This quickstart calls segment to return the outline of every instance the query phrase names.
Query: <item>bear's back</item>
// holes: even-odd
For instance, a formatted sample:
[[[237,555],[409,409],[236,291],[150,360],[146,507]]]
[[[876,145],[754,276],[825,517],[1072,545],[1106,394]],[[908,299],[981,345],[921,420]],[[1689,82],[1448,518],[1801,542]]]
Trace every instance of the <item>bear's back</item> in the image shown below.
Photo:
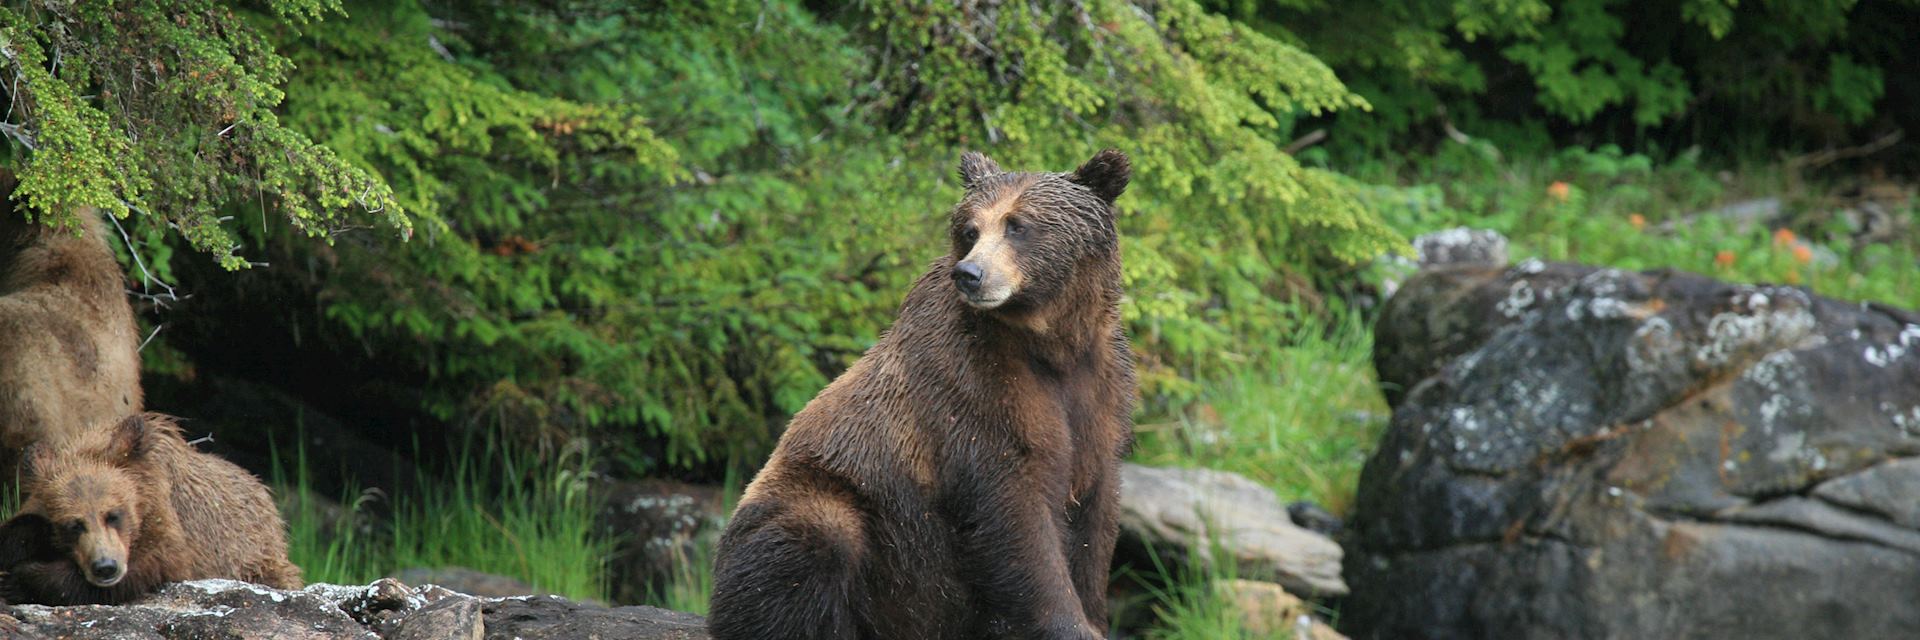
[[[187,579],[210,577],[238,579],[283,588],[300,588],[299,570],[288,561],[285,525],[268,490],[256,476],[222,458],[196,449],[184,439],[169,417],[148,413],[148,421],[155,426],[155,440],[149,458],[170,485],[168,497],[181,538],[186,544],[185,557],[163,560],[177,563]]]
[[[16,212],[0,213],[0,378],[10,389],[0,396],[0,445],[8,454],[0,458],[0,471],[11,482],[14,453],[38,441],[71,438],[87,431],[105,429],[141,409],[137,331],[125,295],[120,268],[105,240],[105,229],[94,209],[81,210],[82,236],[25,222]]]

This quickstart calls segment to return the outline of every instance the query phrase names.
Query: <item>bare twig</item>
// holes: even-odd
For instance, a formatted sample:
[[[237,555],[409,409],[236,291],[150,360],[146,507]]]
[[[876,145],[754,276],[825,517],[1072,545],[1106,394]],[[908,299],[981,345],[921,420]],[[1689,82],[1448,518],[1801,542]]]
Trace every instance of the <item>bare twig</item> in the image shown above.
[[[1293,141],[1283,148],[1283,152],[1289,155],[1296,155],[1301,151],[1325,140],[1328,136],[1327,132],[1323,129],[1317,129]]]
[[[0,122],[0,134],[4,134],[12,138],[24,146],[31,151],[37,151],[37,146],[31,134],[26,131],[22,125]]]
[[[163,323],[156,326],[142,342],[139,346],[136,351],[144,351],[144,349],[157,335],[166,325]]]
[[[176,301],[180,299],[172,286],[152,274],[145,264],[137,248],[132,242],[130,236],[121,224],[118,218],[112,215],[105,216],[115,227],[121,236],[129,254],[133,259],[142,274],[142,282],[143,292],[153,295],[156,299],[162,297]],[[151,290],[147,288],[149,283],[156,284],[166,291],[164,295],[151,294]],[[147,215],[130,204],[123,201],[122,204],[130,210]]]
[[[1798,172],[1818,168],[1838,161],[1870,155],[1886,149],[1898,143],[1903,137],[1903,130],[1896,129],[1868,143],[1852,147],[1837,149],[1827,149],[1786,159],[1783,166],[1790,172]]]
[[[428,34],[428,46],[445,61],[451,63],[456,62],[456,58],[451,53],[438,39],[434,34]]]

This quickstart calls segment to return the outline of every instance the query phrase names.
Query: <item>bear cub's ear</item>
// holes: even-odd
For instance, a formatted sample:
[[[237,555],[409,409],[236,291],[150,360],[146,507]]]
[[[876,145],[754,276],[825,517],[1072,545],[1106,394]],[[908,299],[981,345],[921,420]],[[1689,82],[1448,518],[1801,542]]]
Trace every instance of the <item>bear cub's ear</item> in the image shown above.
[[[51,445],[45,442],[37,442],[26,447],[20,454],[19,473],[26,479],[36,479],[47,473],[51,468],[57,454]]]
[[[1110,204],[1122,194],[1129,183],[1131,171],[1130,161],[1126,155],[1117,149],[1109,148],[1097,153],[1090,159],[1071,174],[1070,180],[1088,188],[1096,195]]]
[[[969,151],[962,154],[959,165],[959,174],[964,188],[971,189],[987,178],[1004,172],[997,163],[980,152],[974,151]]]
[[[111,459],[139,460],[144,458],[148,450],[152,431],[144,415],[136,414],[128,417],[115,427],[109,447],[109,455]]]

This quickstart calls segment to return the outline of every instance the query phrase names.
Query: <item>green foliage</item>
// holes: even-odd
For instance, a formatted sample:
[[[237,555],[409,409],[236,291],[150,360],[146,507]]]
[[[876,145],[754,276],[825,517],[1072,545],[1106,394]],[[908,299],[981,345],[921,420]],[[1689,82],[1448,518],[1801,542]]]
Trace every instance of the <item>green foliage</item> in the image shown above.
[[[1593,149],[1569,148],[1548,157],[1506,161],[1480,148],[1450,144],[1434,157],[1391,169],[1376,167],[1361,174],[1397,175],[1409,187],[1373,189],[1366,197],[1396,227],[1413,234],[1462,225],[1499,230],[1512,238],[1514,260],[1529,257],[1640,269],[1677,268],[1732,281],[1801,284],[1821,294],[1842,299],[1883,302],[1908,309],[1920,304],[1920,266],[1911,257],[1920,251],[1920,238],[1908,232],[1885,242],[1859,243],[1858,232],[1844,217],[1827,214],[1841,205],[1823,196],[1796,196],[1777,168],[1749,167],[1717,179],[1693,151],[1662,163],[1609,145]],[[1714,210],[1757,197],[1783,197],[1783,216],[1750,221]],[[1892,211],[1896,218],[1911,222],[1915,211]],[[1565,184],[1565,198],[1554,196],[1554,183]]]
[[[301,277],[321,302],[320,337],[423,372],[420,397],[441,419],[508,425],[524,442],[553,443],[581,433],[606,435],[613,456],[629,469],[759,460],[786,419],[879,336],[914,277],[945,249],[940,218],[958,195],[952,164],[962,148],[982,148],[1012,168],[1067,170],[1103,146],[1119,146],[1134,156],[1137,180],[1122,203],[1129,298],[1125,311],[1146,360],[1148,401],[1173,404],[1192,397],[1194,378],[1279,346],[1298,317],[1289,300],[1312,292],[1313,280],[1397,246],[1401,241],[1362,206],[1349,179],[1301,164],[1283,151],[1295,118],[1367,105],[1307,53],[1184,1],[1139,5],[1111,0],[1076,8],[1039,3],[970,8],[875,3],[814,11],[791,2],[723,2],[653,11],[609,3],[348,6],[350,15],[282,33],[278,48],[293,64],[280,117],[344,159],[384,177],[397,204],[422,220],[420,237],[406,244],[384,234],[360,234],[331,246],[297,242],[286,230],[240,217],[277,264],[311,265]]]
[[[232,270],[248,264],[220,214],[223,204],[271,200],[293,227],[308,236],[327,237],[351,221],[370,216],[405,233],[411,224],[381,179],[282,124],[276,111],[289,64],[273,47],[254,20],[209,0],[180,2],[80,3],[10,3],[0,7],[0,52],[9,108],[0,129],[8,141],[3,166],[19,179],[15,196],[49,224],[73,225],[75,206],[93,206],[122,219],[135,210],[146,230],[170,229]],[[258,24],[291,30],[338,9],[337,2],[322,0],[276,0]]]
[[[1775,135],[1830,144],[1889,110],[1887,78],[1920,72],[1906,52],[1907,32],[1881,26],[1920,19],[1920,4],[1904,2],[1858,4],[1856,0],[1780,1],[1688,0],[1680,3],[1637,0],[1402,0],[1384,3],[1288,2],[1263,4],[1214,0],[1228,14],[1305,48],[1327,62],[1378,108],[1372,113],[1345,113],[1333,140],[1350,149],[1404,148],[1405,134],[1419,126],[1423,138],[1435,138],[1442,128],[1433,121],[1538,120],[1593,138],[1639,144],[1650,136],[1675,142],[1728,145],[1728,130],[1739,130],[1741,139]]]

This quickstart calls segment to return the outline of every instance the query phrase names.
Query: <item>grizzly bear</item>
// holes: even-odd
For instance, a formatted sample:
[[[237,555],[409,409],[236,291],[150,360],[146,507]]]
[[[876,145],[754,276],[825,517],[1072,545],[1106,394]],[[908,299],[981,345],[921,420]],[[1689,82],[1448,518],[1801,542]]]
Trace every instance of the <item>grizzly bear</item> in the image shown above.
[[[0,490],[9,493],[16,487],[17,454],[31,444],[91,430],[108,430],[124,417],[141,411],[139,337],[125,291],[123,270],[108,246],[100,212],[87,207],[79,211],[80,233],[31,222],[8,199],[0,200],[0,288]],[[0,176],[0,192],[12,192],[11,176]]]
[[[4,597],[11,602],[57,605],[123,603],[142,597],[164,583],[206,578],[229,578],[286,589],[301,588],[300,569],[288,561],[285,526],[266,488],[254,476],[216,456],[193,449],[170,417],[154,414],[130,416],[111,429],[70,439],[36,444],[25,457],[27,499],[0,537],[14,543],[0,553]]]
[[[717,548],[710,630],[720,640],[787,638],[887,639],[1004,638],[1088,639],[1101,637],[1107,625],[1106,589],[1117,524],[1118,464],[1131,444],[1135,381],[1130,346],[1120,324],[1121,268],[1114,204],[1131,176],[1127,156],[1105,149],[1072,173],[1005,172],[980,153],[965,153],[959,166],[965,194],[950,215],[951,254],[936,261],[909,291],[895,322],[876,344],[792,419],[768,461],[746,490]]]

